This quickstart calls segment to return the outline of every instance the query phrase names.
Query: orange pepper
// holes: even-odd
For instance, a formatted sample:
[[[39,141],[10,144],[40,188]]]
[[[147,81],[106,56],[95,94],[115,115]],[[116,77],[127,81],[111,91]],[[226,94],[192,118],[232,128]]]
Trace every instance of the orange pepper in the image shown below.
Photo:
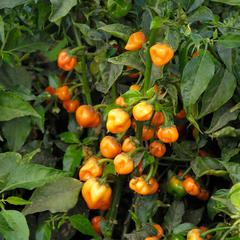
[[[122,109],[118,108],[117,108],[109,111],[106,124],[106,127],[108,131],[115,134],[118,133],[126,132],[131,125],[131,121],[130,117],[128,113]]]
[[[182,109],[182,110],[177,113],[175,117],[178,119],[184,119],[186,117],[186,113],[185,110]]]
[[[140,32],[136,32],[132,34],[131,34],[125,47],[125,49],[129,51],[133,51],[141,49],[143,44],[146,42],[146,38],[144,34],[145,33],[138,31]]]
[[[153,106],[145,101],[143,101],[139,103],[134,106],[132,111],[134,119],[137,121],[148,121],[152,117],[154,109],[153,110]]]
[[[209,192],[208,191],[204,189],[200,189],[200,193],[196,196],[199,200],[206,201],[209,199]]]
[[[122,107],[127,107],[128,106],[125,102],[124,98],[121,96],[120,96],[115,100],[115,104],[116,104]]]
[[[123,141],[122,146],[122,151],[127,153],[128,152],[132,151],[136,149],[136,145],[135,144],[131,139],[132,138],[128,137]]]
[[[196,196],[200,194],[200,188],[198,184],[193,178],[189,177],[185,179],[182,184],[183,187],[188,194],[192,196]]]
[[[58,56],[57,63],[58,63],[58,67],[66,71],[72,71],[76,65],[77,64],[77,60],[75,56],[70,56],[67,51],[64,50],[60,51],[60,52]]]
[[[63,86],[58,88],[57,88],[55,92],[55,95],[62,101],[66,101],[71,99],[72,95],[71,91],[69,90],[68,86]]]
[[[130,180],[129,185],[130,189],[131,189],[137,193],[143,195],[149,195],[153,194],[157,192],[159,186],[155,178],[151,178],[147,183],[146,181],[144,177],[145,176],[140,176],[142,177],[135,177]]]
[[[142,140],[147,141],[153,138],[154,136],[154,132],[153,128],[149,127],[145,125],[144,125],[142,129]]]
[[[129,90],[138,91],[141,89],[141,86],[136,84],[134,84],[130,86],[129,89]]]
[[[108,184],[102,184],[95,178],[90,178],[83,184],[82,191],[82,195],[84,199],[87,204],[89,209],[96,209],[104,211],[105,210],[109,209],[111,203],[112,191]]]
[[[101,233],[101,224],[100,226],[102,218],[101,216],[96,216],[92,218],[91,221],[92,226],[96,233],[100,235]]]
[[[114,165],[116,173],[124,175],[131,173],[134,169],[134,163],[130,157],[130,156],[125,153],[119,153],[114,159]]]
[[[52,95],[54,95],[56,90],[51,86],[47,86],[49,87],[46,87],[44,91]]]
[[[95,110],[92,106],[88,105],[82,105],[77,109],[76,114],[76,120],[79,126],[86,128],[94,128],[98,127],[101,121],[100,113]]]
[[[121,151],[121,145],[114,137],[110,136],[106,136],[101,140],[100,145],[100,151],[102,155],[103,156],[107,158],[113,158],[118,155]]]
[[[145,240],[156,240],[154,239],[158,240],[160,239],[164,236],[164,232],[162,228],[159,224],[153,224],[153,226],[156,230],[157,231],[157,235],[155,236],[145,238]]]
[[[187,240],[203,240],[203,237],[202,239],[200,233],[199,229],[193,229],[189,231],[187,235]]]
[[[76,110],[79,106],[80,104],[78,100],[67,100],[63,102],[63,104],[64,110],[65,108],[68,113],[72,113],[76,111]]]
[[[172,125],[174,126],[166,127],[164,128],[160,127],[157,133],[157,137],[163,142],[165,143],[169,143],[176,142],[178,140],[179,134],[177,129],[176,126]]]
[[[174,55],[174,51],[173,50],[169,45],[165,44],[158,43],[154,45],[150,48],[150,55],[153,63],[158,67],[160,67],[166,64],[172,59]]]
[[[198,57],[200,53],[197,49],[194,53],[193,51],[192,58]]]
[[[139,77],[139,72],[135,73],[132,73],[128,75],[128,77],[134,79]],[[129,66],[127,66],[127,70],[129,71],[134,69],[133,68]]]
[[[199,227],[202,232],[206,232],[208,230],[205,226],[201,226]],[[206,237],[206,240],[210,240],[212,237],[211,233],[210,235],[209,233]]]
[[[164,116],[162,112],[155,112],[151,121],[151,124],[157,128],[161,127],[159,126],[162,125],[164,122]]]
[[[153,141],[149,146],[149,150],[150,154],[154,156],[159,158],[163,156],[166,152],[166,148],[165,144],[161,143],[158,141]]]
[[[103,170],[102,166],[99,165],[98,160],[96,157],[92,156],[93,157],[90,157],[80,169],[79,174],[79,178],[81,181],[85,181],[91,178],[98,177],[102,176]]]

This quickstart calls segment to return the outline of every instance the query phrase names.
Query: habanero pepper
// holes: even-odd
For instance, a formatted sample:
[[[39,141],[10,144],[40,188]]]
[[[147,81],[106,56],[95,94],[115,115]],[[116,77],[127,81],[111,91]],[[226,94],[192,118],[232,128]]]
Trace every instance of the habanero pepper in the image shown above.
[[[141,49],[143,44],[146,42],[146,38],[143,32],[139,31],[140,32],[136,32],[131,34],[125,47],[125,49],[129,51],[133,51]]]
[[[128,137],[123,141],[122,146],[122,151],[126,153],[129,152],[130,152],[136,149],[136,145],[132,139],[130,138],[132,137]]]
[[[120,106],[123,107],[127,107],[128,106],[125,102],[124,98],[121,96],[120,95],[117,99],[116,97],[115,104]]]
[[[130,156],[125,153],[119,153],[114,159],[114,164],[115,170],[117,174],[125,175],[131,173],[134,169],[134,163]]]
[[[92,218],[91,221],[92,227],[95,231],[96,233],[100,235],[101,233],[101,226],[100,226],[102,218],[101,216],[96,216]]]
[[[187,240],[203,240],[203,239],[200,234],[200,230],[196,228],[197,229],[193,229],[188,232],[187,236]]]
[[[158,131],[157,132],[157,136],[162,142],[167,143],[172,143],[177,141],[179,137],[179,134],[177,129],[175,125],[173,125],[169,127],[160,127]]]
[[[154,109],[153,106],[145,101],[143,101],[139,103],[134,106],[132,111],[134,119],[137,121],[146,121],[150,120],[153,114]]]
[[[153,141],[149,146],[149,150],[150,154],[158,158],[163,157],[166,152],[166,148],[165,144],[161,143],[158,141]]]
[[[184,188],[183,187],[182,182],[181,180],[177,178],[177,176],[173,175],[175,176],[173,176],[168,180],[167,189],[168,193],[172,195],[174,198],[179,200],[186,195],[186,192]]]
[[[192,196],[196,196],[200,194],[200,188],[198,184],[193,178],[189,177],[185,179],[182,184],[183,187],[188,194]]]
[[[131,9],[132,7],[132,1],[130,0],[108,0],[107,3],[107,9],[110,15],[115,18],[120,18],[126,16]]]
[[[134,84],[130,86],[129,89],[130,90],[135,91],[139,91],[141,88],[141,86],[136,84]]]
[[[151,121],[151,125],[155,126],[157,129],[164,123],[164,116],[162,112],[155,112]]]
[[[77,108],[78,108],[80,104],[78,100],[67,100],[63,102],[63,106],[65,110],[69,113],[71,113],[75,112]]]
[[[97,178],[90,178],[83,184],[82,191],[82,195],[89,209],[96,209],[104,211],[105,210],[109,209],[111,203],[112,191],[109,185],[100,183]]]
[[[58,99],[62,101],[66,101],[71,99],[72,95],[71,91],[70,91],[68,86],[64,85],[65,86],[62,86],[56,89],[55,94],[58,98]]]
[[[57,61],[58,67],[66,71],[72,71],[76,65],[77,64],[77,60],[75,56],[68,55],[70,54],[65,50],[63,50],[59,53]]]
[[[113,158],[118,155],[121,151],[121,145],[114,137],[110,136],[104,136],[100,143],[100,151],[102,155],[103,156],[107,158]]]

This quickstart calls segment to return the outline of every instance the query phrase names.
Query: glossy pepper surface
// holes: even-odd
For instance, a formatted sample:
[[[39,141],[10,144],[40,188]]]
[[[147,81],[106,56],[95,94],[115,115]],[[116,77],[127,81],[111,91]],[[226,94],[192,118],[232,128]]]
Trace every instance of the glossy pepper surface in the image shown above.
[[[98,127],[101,121],[100,113],[95,110],[92,106],[88,105],[81,105],[81,106],[77,108],[76,113],[76,120],[79,126],[86,128],[94,128]]]
[[[59,100],[64,101],[70,100],[72,96],[72,94],[68,87],[69,86],[64,86],[57,88],[55,92],[55,94],[58,98]]]
[[[90,178],[83,184],[82,191],[82,195],[89,209],[93,209],[106,210],[110,207],[111,202],[112,192],[111,188],[106,184],[102,184],[95,178]]]
[[[136,32],[132,34],[131,34],[125,47],[125,49],[129,51],[133,51],[141,49],[143,44],[146,42],[146,38],[143,32],[139,31],[140,32]]]
[[[201,238],[200,231],[199,229],[193,229],[189,231],[187,235],[187,240],[203,240],[203,238]]]
[[[149,149],[150,154],[154,156],[159,158],[163,156],[164,156],[164,155],[166,152],[166,148],[165,144],[161,143],[158,141],[153,141],[151,144],[150,142]]]
[[[63,50],[59,53],[57,61],[58,65],[58,67],[64,70],[65,71],[72,71],[76,65],[77,64],[77,60],[75,56],[70,56],[68,52],[64,50]]]
[[[102,155],[103,156],[107,158],[113,158],[118,155],[121,151],[121,145],[114,137],[110,136],[104,136],[100,143],[100,151]]]
[[[115,100],[115,104],[116,104],[122,107],[127,107],[128,106],[125,102],[124,98],[121,96],[120,96]]]
[[[146,121],[150,120],[153,114],[153,110],[154,112],[153,106],[145,101],[143,101],[139,103],[134,106],[132,111],[134,119],[137,121]]]
[[[183,186],[185,190],[188,194],[192,196],[196,196],[200,194],[200,188],[198,184],[193,178],[189,177],[187,178],[183,181]]]
[[[140,176],[142,177],[135,177],[130,180],[129,185],[130,189],[131,189],[137,193],[143,195],[150,195],[156,193],[158,189],[159,185],[156,180],[155,178],[151,178],[147,183],[146,181],[144,177],[145,176]]]
[[[63,102],[63,106],[66,111],[70,113],[71,113],[75,112],[77,108],[78,108],[80,103],[79,102],[78,100],[67,100]]]
[[[101,165],[99,165],[98,160],[96,157],[90,157],[81,168],[79,172],[79,179],[82,181],[86,181],[91,178],[100,177],[102,175],[103,169]]]
[[[186,195],[186,192],[184,188],[183,189],[183,184],[181,180],[179,179],[178,178],[178,177],[174,175],[175,176],[172,176],[169,180],[167,185],[167,189],[168,193],[169,193],[173,196],[174,196],[175,199],[180,199]]]
[[[96,216],[91,219],[91,223],[93,228],[97,234],[101,234],[101,226],[100,226],[102,218],[101,216]]]
[[[152,122],[150,123],[158,129],[164,122],[164,116],[162,112],[155,112],[151,121]]]
[[[108,131],[115,134],[125,132],[131,125],[131,121],[130,117],[128,113],[122,109],[118,108],[117,108],[109,111],[106,124],[106,127]]]
[[[157,132],[157,136],[162,142],[167,143],[172,143],[177,141],[179,137],[179,134],[177,129],[175,125],[168,127],[160,127],[158,131]]]
[[[134,169],[134,163],[131,158],[130,156],[125,153],[119,153],[114,159],[114,165],[116,173],[119,174],[125,175],[131,173]]]
[[[128,137],[123,141],[122,146],[122,151],[127,153],[128,152],[132,151],[136,149],[136,145],[131,138],[132,137]]]

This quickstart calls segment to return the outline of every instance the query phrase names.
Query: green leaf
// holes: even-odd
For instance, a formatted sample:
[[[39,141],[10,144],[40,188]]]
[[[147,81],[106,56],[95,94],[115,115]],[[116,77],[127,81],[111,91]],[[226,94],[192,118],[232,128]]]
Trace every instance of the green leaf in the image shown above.
[[[135,104],[144,98],[141,92],[140,91],[132,90],[128,90],[128,91],[121,95],[124,99],[124,101],[127,102],[125,103],[129,105],[133,105]]]
[[[0,9],[7,8],[13,8],[17,6],[25,3],[29,1],[30,0],[1,0],[0,3]]]
[[[214,74],[215,68],[214,64],[210,55],[206,52],[188,62],[184,68],[181,83],[181,92],[183,99],[184,106],[187,110],[191,105],[195,104],[201,95],[206,89],[208,85]],[[205,70],[208,69],[208,71]]]
[[[0,39],[2,42],[3,44],[5,41],[5,35],[4,26],[4,22],[1,16],[0,17]]]
[[[15,205],[26,205],[31,204],[31,201],[26,200],[19,197],[14,196],[10,196],[12,197],[8,197],[8,198],[4,200],[10,204]]]
[[[200,176],[207,175],[222,176],[227,174],[226,170],[224,168],[218,159],[213,158],[209,157],[197,157],[192,161],[191,162],[191,167],[193,171],[197,177],[202,177]]]
[[[235,6],[240,6],[240,4],[239,0],[212,0],[210,1],[222,3]]]
[[[200,223],[203,216],[204,210],[205,210],[204,207],[199,207],[201,208],[193,209],[187,209],[184,214],[183,218],[183,222],[189,222],[196,226]]]
[[[34,116],[40,118],[39,114],[35,111],[29,103],[25,101],[14,93],[0,91],[0,111],[1,113],[0,117],[0,121],[6,121],[11,120],[15,118],[27,116]]]
[[[218,54],[226,66],[227,68],[230,72],[232,71],[233,59],[233,49],[227,48],[226,49],[223,45],[219,44],[216,44]]]
[[[27,117],[23,117],[21,118],[16,118],[11,120],[4,123],[2,127],[3,135],[6,139],[7,140],[8,148],[13,151],[17,151],[21,149],[21,148],[24,144],[31,130],[31,118]]]
[[[116,174],[115,170],[114,165],[113,163],[108,163],[104,168],[103,173],[103,177],[110,175],[115,175]]]
[[[221,164],[223,164],[227,171],[233,183],[237,183],[240,182],[240,165],[239,163],[231,162],[224,162]]]
[[[36,155],[37,154],[41,152],[41,149],[39,148],[37,148],[31,152],[28,153],[24,155],[21,161],[19,162],[24,163],[30,163],[32,160]]]
[[[141,60],[140,56],[139,51],[128,51],[123,53],[118,56],[114,57],[108,59],[108,61],[114,64],[123,65],[129,66],[136,69],[140,71],[142,71],[144,70],[144,66],[142,61]]]
[[[221,129],[220,130],[215,132],[211,134],[211,137],[216,138],[231,137],[236,137],[240,136],[240,129],[235,129],[234,127],[228,126],[226,127],[225,127]]]
[[[128,26],[122,24],[116,23],[115,24],[111,24],[103,26],[98,29],[101,30],[110,34],[115,37],[119,38],[125,41],[127,41],[129,37],[132,32],[132,28]]]
[[[171,99],[173,108],[173,113],[175,116],[176,112],[178,103],[178,92],[176,86],[172,84],[168,84],[167,87],[167,92],[169,95]]]
[[[95,240],[96,239],[100,239],[100,238],[96,233],[92,227],[91,223],[88,219],[88,218],[83,215],[77,214],[78,215],[74,215],[69,218],[71,224],[73,228],[74,228],[85,235],[93,236]]]
[[[172,232],[173,229],[182,222],[182,218],[184,214],[184,206],[183,202],[179,201],[174,201],[169,208],[169,209],[164,217],[164,221],[163,223],[164,227],[169,231],[167,232]]]
[[[51,240],[51,229],[48,223],[46,223],[39,225],[37,228],[35,238],[36,236],[36,240]]]
[[[236,184],[232,186],[229,192],[229,197],[232,204],[240,211],[240,183],[236,183]]]
[[[50,14],[49,20],[52,22],[56,22],[62,18],[63,17],[67,15],[72,8],[73,7],[76,5],[77,5],[77,0],[67,0],[69,1],[61,0],[50,0],[50,1],[52,5],[51,12],[51,16]]]
[[[200,7],[192,14],[188,17],[188,22],[191,23],[198,21],[203,22],[212,21],[214,19],[214,15],[212,11],[210,10],[212,9],[210,9],[205,6],[202,6]]]
[[[202,101],[202,106],[201,111],[198,118],[201,118],[206,115],[217,110],[218,109],[223,105],[233,96],[236,86],[236,80],[233,74],[231,73],[227,70],[225,70],[225,72],[222,78],[213,78],[203,96]]]
[[[221,157],[223,161],[228,162],[232,158],[240,153],[240,146],[239,148],[235,148],[223,147],[221,153]]]
[[[100,63],[99,67],[101,79],[100,80],[96,82],[96,89],[101,92],[105,94],[109,92],[110,89],[116,81],[120,76],[122,72],[123,68],[123,65],[116,65],[105,61],[101,63]]]
[[[74,174],[76,170],[80,165],[83,158],[82,148],[77,145],[69,145],[64,155],[63,162],[63,169],[64,171],[68,171],[72,174],[70,175],[74,175]]]
[[[30,200],[33,204],[26,206],[23,210],[24,215],[32,214],[37,212],[50,211],[51,213],[62,212],[66,212],[72,208],[76,205],[82,184],[79,180],[73,178],[67,177],[63,177],[65,178],[60,178],[53,182],[47,184],[35,190],[32,195]]]
[[[74,143],[78,144],[76,143],[80,143],[80,141],[76,134],[71,132],[65,132],[63,133],[62,133],[59,135],[61,140],[66,143],[74,144]]]
[[[229,32],[225,35],[221,36],[218,40],[218,44],[219,44],[225,47],[226,48],[236,48],[240,47],[240,34],[236,33],[229,33]],[[240,7],[240,4],[239,5]]]
[[[181,224],[180,224],[173,229],[173,233],[176,234],[187,234],[187,232],[191,230],[191,229],[195,227],[192,223],[183,223]]]
[[[29,229],[26,220],[24,216],[21,212],[13,210],[2,210],[0,213],[0,232],[4,237],[5,239],[10,240],[28,240],[29,238]],[[10,229],[11,228],[10,230],[2,227],[2,223],[5,222],[4,226],[5,225],[9,225]]]
[[[237,111],[232,112],[230,111],[231,105],[227,104],[226,104],[219,109],[213,113],[213,115],[210,127],[209,128],[205,133],[209,134],[214,132],[220,129],[226,125],[231,121],[236,120],[238,116],[240,111],[239,110]]]

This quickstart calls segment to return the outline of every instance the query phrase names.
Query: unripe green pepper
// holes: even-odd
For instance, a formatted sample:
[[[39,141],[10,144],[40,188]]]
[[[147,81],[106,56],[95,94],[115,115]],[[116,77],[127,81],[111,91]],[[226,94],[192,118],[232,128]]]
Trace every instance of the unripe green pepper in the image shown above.
[[[132,5],[132,1],[130,0],[108,0],[107,3],[107,9],[111,16],[115,18],[119,18],[123,17],[128,14],[128,13],[131,9]]]
[[[167,189],[168,193],[169,193],[175,197],[173,198],[180,199],[185,196],[186,193],[185,190],[182,185],[182,181],[177,178],[177,176],[173,175],[175,176],[173,176],[169,179]]]

